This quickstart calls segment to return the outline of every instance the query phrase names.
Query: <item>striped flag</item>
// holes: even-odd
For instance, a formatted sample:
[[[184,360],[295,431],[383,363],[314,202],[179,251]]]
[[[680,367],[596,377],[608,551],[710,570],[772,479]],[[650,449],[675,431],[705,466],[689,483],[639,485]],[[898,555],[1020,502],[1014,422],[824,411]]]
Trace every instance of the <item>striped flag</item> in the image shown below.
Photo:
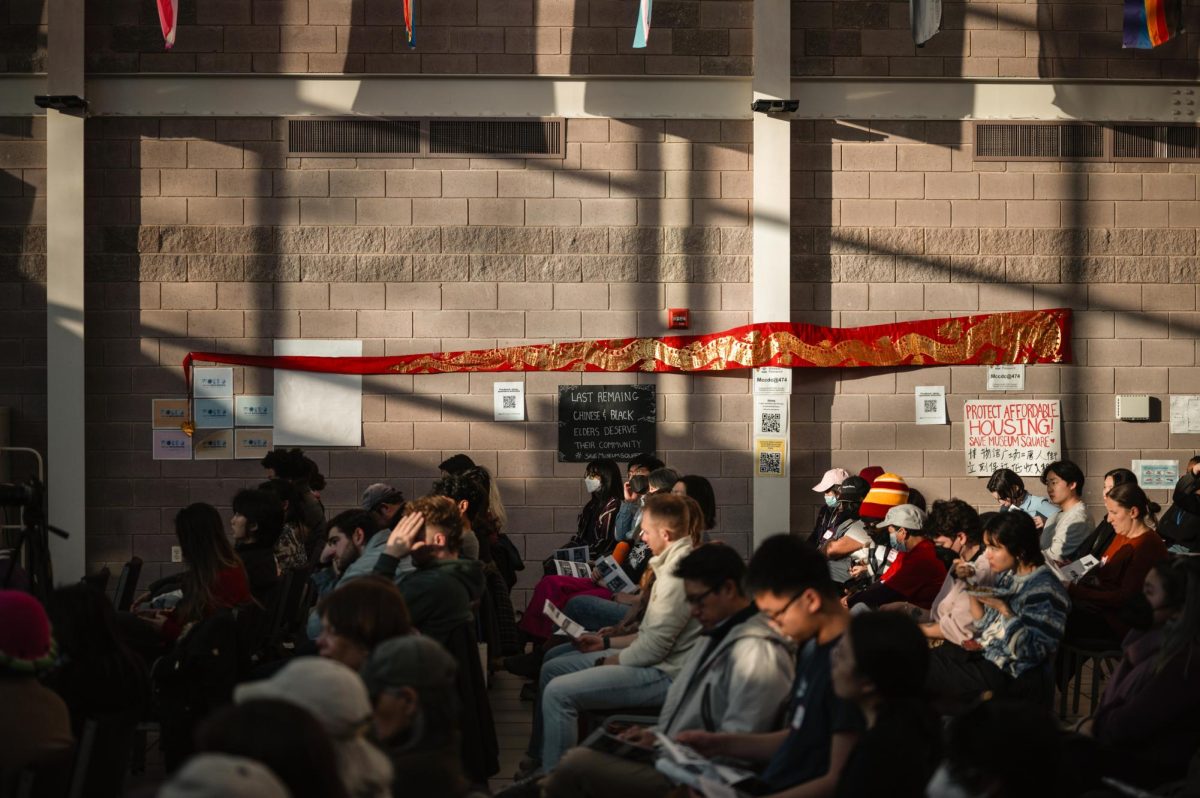
[[[166,49],[171,49],[175,43],[178,13],[178,0],[156,0],[157,9]]]
[[[1123,47],[1137,49],[1151,49],[1164,43],[1181,32],[1181,0],[1124,0]]]
[[[413,5],[413,0],[403,0],[403,11],[405,24],[407,44],[411,48],[415,48],[414,12]]]
[[[639,9],[632,48],[644,48],[647,46],[650,29],[652,0],[638,0]]]

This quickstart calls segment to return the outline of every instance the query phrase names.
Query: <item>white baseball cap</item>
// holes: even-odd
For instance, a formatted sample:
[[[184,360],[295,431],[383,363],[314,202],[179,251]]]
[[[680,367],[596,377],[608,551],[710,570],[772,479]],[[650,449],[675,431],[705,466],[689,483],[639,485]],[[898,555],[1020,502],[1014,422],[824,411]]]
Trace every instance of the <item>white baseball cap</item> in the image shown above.
[[[841,468],[832,468],[826,472],[819,483],[813,487],[813,491],[820,493],[824,493],[835,487],[840,486],[850,475],[847,471]]]
[[[241,757],[216,753],[204,753],[193,757],[157,792],[158,798],[288,798],[290,794],[288,790],[275,774],[259,762]]]
[[[923,527],[926,520],[926,513],[914,505],[910,504],[901,504],[890,508],[878,527],[886,529],[889,525],[912,531],[920,531]]]
[[[238,704],[257,699],[279,699],[297,705],[311,712],[334,739],[351,738],[371,716],[372,709],[366,688],[358,673],[338,661],[314,656],[306,656],[293,659],[268,679],[238,685],[234,690],[234,702]]]

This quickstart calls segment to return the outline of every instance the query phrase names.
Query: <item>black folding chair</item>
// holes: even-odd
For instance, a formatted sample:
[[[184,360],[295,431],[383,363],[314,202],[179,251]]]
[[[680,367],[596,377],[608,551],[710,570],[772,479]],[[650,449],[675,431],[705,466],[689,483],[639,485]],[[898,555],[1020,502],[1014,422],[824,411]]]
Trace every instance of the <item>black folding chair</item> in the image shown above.
[[[136,594],[137,587],[143,562],[140,557],[134,556],[124,565],[118,579],[114,596],[114,607],[119,612],[129,612]]]

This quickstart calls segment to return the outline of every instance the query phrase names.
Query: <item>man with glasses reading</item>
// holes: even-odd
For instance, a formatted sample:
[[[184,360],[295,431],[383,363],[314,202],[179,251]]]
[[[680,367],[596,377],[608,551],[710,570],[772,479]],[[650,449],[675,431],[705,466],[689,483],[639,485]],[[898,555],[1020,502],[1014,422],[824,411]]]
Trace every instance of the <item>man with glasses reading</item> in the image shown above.
[[[803,798],[807,796],[832,795],[844,764],[866,726],[859,708],[835,695],[831,680],[830,653],[849,625],[849,612],[840,602],[840,590],[831,579],[827,561],[813,546],[787,534],[766,539],[750,560],[745,583],[762,614],[776,630],[801,646],[783,729],[765,733],[733,733],[692,730],[680,733],[676,738],[706,757],[730,757],[764,766],[753,794],[768,794],[774,798]]]
[[[666,794],[672,786],[652,765],[655,730],[672,737],[688,729],[737,734],[758,732],[771,728],[788,698],[795,660],[791,643],[771,628],[771,624],[746,595],[741,584],[747,568],[738,554],[729,546],[713,544],[700,547],[681,560],[674,573],[682,579],[691,614],[702,625],[702,638],[669,690],[655,727],[631,726],[620,731],[604,730],[564,756],[543,786],[546,795],[558,798],[609,797],[639,798]],[[621,742],[627,744],[629,756],[622,756]]]

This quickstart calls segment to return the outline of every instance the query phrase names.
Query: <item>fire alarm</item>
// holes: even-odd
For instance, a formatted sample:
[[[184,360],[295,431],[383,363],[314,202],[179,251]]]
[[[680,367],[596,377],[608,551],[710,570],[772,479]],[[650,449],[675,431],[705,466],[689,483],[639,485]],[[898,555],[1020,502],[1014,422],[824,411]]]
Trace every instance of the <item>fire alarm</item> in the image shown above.
[[[668,310],[668,329],[689,329],[689,310],[686,308],[672,308]]]

